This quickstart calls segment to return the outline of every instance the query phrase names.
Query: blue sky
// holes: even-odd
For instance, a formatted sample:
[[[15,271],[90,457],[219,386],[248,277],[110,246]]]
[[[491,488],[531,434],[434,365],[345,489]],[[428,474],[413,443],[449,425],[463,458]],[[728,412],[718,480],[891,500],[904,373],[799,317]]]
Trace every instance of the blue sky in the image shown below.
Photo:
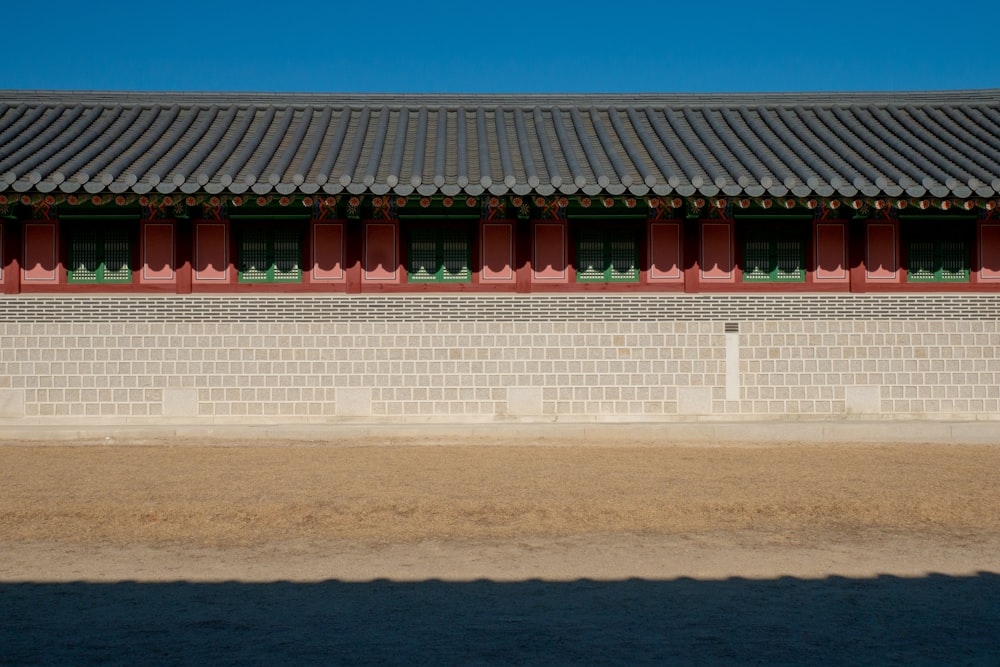
[[[339,2],[200,2],[184,0],[157,2],[10,1],[1,12],[5,26],[0,88],[29,89],[357,92],[691,92],[952,89],[1000,87],[1000,0],[910,1],[766,2],[683,1],[581,2],[399,2],[395,0]]]

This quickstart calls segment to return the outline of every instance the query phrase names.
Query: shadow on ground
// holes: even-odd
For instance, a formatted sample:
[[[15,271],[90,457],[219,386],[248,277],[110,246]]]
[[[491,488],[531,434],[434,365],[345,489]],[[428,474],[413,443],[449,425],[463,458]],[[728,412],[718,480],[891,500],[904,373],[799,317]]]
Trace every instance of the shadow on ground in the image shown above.
[[[535,580],[516,582],[471,581],[267,583],[0,583],[0,664],[322,663],[441,664],[609,664],[662,663],[761,664],[802,663],[1000,664],[1000,574],[982,573],[972,576],[950,576],[804,579],[646,580],[552,582]]]

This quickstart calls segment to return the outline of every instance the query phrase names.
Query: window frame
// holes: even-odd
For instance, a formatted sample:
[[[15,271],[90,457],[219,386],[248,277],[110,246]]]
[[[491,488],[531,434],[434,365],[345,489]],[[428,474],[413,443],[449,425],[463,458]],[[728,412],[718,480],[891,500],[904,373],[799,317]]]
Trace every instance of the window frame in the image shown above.
[[[796,221],[776,222],[771,223],[747,222],[740,222],[738,238],[740,282],[746,284],[803,284],[807,282],[810,240],[812,232],[811,228]],[[781,244],[794,241],[798,245],[797,254],[797,270],[794,275],[781,273]],[[766,273],[755,273],[750,270],[750,244],[766,242],[767,260],[768,264]]]
[[[300,284],[304,281],[305,233],[301,225],[285,222],[241,224],[235,230],[235,251],[237,282],[243,284],[272,285],[277,284]],[[294,276],[286,277],[277,275],[279,259],[277,253],[276,246],[279,240],[277,237],[283,234],[291,235],[295,242],[296,258],[294,262]],[[255,267],[252,269],[248,267],[247,249],[245,245],[249,235],[263,235],[265,269]],[[263,273],[262,277],[250,274],[251,270]]]
[[[612,222],[596,223],[585,222],[570,226],[573,254],[574,282],[581,284],[635,284],[641,282],[642,272],[641,258],[642,254],[642,241],[639,228],[627,223],[616,224]],[[601,261],[603,268],[598,275],[588,274],[589,267],[584,267],[584,250],[583,245],[588,242],[596,242],[601,244]],[[613,244],[626,240],[632,245],[631,249],[617,248],[620,253],[630,252],[631,265],[627,272],[615,272],[616,249]],[[598,236],[596,241],[587,237]]]
[[[455,224],[415,224],[407,227],[404,234],[405,246],[405,271],[407,284],[427,285],[468,284],[472,282],[473,266],[474,230],[468,226]],[[464,255],[461,262],[464,272],[451,273],[448,268],[449,261],[447,244],[461,240],[464,244]],[[415,270],[418,252],[414,245],[419,242],[433,244],[434,262],[435,271],[429,272],[424,265]],[[422,273],[419,268],[425,269]]]
[[[903,224],[904,236],[902,240],[905,254],[905,265],[904,269],[907,283],[927,285],[936,284],[966,284],[970,282],[972,273],[973,232],[970,225],[964,225],[958,222],[943,227],[941,222],[936,223],[928,221]],[[912,267],[914,260],[914,245],[920,243],[931,244],[931,260],[933,268],[931,275],[917,275]],[[960,243],[962,268],[960,275],[945,275],[945,264],[944,245]]]
[[[64,225],[66,242],[66,283],[76,285],[129,285],[133,283],[135,274],[136,228],[132,223],[91,221],[85,222],[80,221]],[[93,236],[94,249],[93,254],[96,265],[92,271],[81,271],[76,265],[87,260],[79,257],[84,252],[80,245],[84,237]],[[119,253],[124,256],[124,263],[115,276],[108,276],[109,247],[117,242],[124,244],[124,251]],[[121,235],[118,239],[109,238],[113,235]]]

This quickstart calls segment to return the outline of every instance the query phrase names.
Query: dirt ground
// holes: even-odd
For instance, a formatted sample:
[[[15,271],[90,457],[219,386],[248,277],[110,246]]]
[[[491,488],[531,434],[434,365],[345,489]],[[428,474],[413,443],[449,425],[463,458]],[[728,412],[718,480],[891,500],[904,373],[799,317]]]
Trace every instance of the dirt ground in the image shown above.
[[[952,662],[997,664],[1000,646],[1000,446],[920,445],[859,445],[573,446],[561,442],[504,443],[499,438],[473,443],[276,443],[192,442],[0,444],[0,622],[0,663],[185,662],[424,662],[460,664],[689,662],[742,663]]]

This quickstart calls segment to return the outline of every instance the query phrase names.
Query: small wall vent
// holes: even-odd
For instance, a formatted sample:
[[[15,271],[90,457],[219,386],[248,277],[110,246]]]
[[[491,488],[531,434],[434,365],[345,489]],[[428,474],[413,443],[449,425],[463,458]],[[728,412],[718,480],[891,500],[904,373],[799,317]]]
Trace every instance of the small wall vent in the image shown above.
[[[726,322],[724,325],[724,333],[739,333],[739,323],[735,322]]]

